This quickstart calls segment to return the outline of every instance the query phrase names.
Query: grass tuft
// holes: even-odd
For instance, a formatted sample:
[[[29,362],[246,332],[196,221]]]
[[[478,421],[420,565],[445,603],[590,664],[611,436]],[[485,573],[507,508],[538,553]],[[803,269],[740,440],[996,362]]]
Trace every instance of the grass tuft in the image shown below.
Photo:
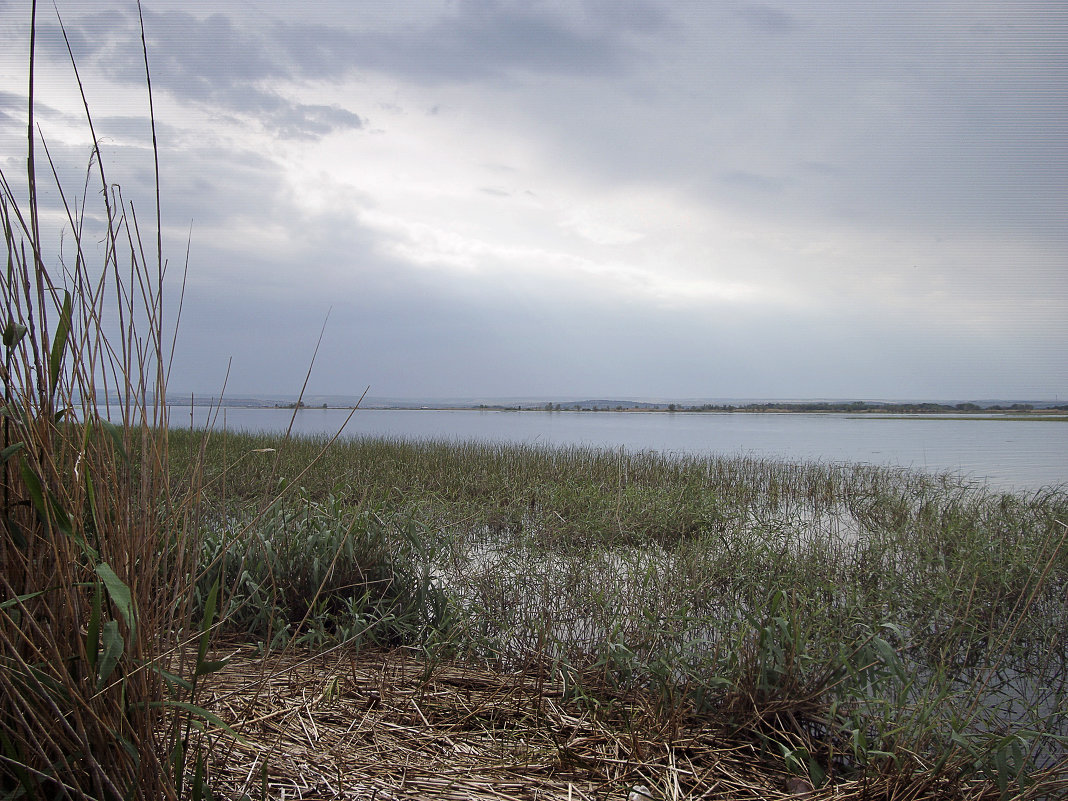
[[[37,27],[35,3],[30,23],[27,170],[24,179],[0,171],[0,218],[6,254],[0,293],[3,336],[3,406],[0,413],[0,789],[6,797],[119,799],[204,797],[203,758],[219,719],[197,705],[196,681],[215,667],[184,647],[201,636],[192,590],[201,549],[191,510],[171,496],[165,378],[168,366],[163,297],[166,266],[159,246],[146,258],[133,205],[107,180],[103,153],[94,143],[81,199],[66,192],[34,118],[34,43]],[[44,152],[60,207],[40,206]],[[86,119],[92,142],[97,142],[87,100]],[[96,180],[96,209],[88,196]],[[157,244],[160,217],[156,192]]]

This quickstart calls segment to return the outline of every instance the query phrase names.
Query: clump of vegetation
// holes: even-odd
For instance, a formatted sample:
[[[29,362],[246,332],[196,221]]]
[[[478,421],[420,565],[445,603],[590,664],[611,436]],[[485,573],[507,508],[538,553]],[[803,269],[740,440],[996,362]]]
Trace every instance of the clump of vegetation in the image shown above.
[[[27,167],[26,179],[0,172],[0,218],[7,259],[0,282],[3,404],[0,418],[0,793],[9,798],[156,798],[203,797],[206,741],[200,736],[222,722],[196,704],[198,681],[218,666],[206,659],[213,600],[197,609],[192,591],[201,549],[188,509],[174,502],[169,485],[165,395],[167,345],[163,298],[165,267],[160,240],[145,246],[133,207],[106,178],[103,153],[94,145],[82,196],[67,194],[33,117],[35,17],[30,20]],[[45,208],[38,201],[48,173],[54,177],[61,208]],[[87,124],[93,142],[96,137],[86,103]],[[97,399],[112,399],[105,409]]]
[[[290,503],[280,497],[246,523],[232,516],[228,525],[212,526],[205,532],[197,597],[206,598],[215,586],[222,586],[225,604],[221,612],[228,631],[239,631],[269,651],[293,644],[315,648],[343,642],[357,648],[364,641],[386,646],[417,642],[443,635],[449,627],[447,598],[428,570],[428,565],[413,555],[418,543],[390,531],[390,523],[374,508],[347,506],[334,496],[315,501],[301,492]]]
[[[259,629],[300,629],[316,644],[373,640],[378,620],[400,642],[419,646],[431,664],[459,657],[500,670],[538,673],[562,689],[564,698],[610,720],[635,704],[654,704],[662,723],[713,718],[815,787],[885,775],[985,780],[1018,797],[1039,797],[1065,782],[1067,620],[1063,599],[1068,580],[1068,496],[1058,489],[1026,495],[993,492],[955,478],[859,465],[791,464],[747,458],[702,458],[489,444],[367,439],[337,442],[315,462],[326,442],[228,433],[172,432],[172,466],[180,476],[190,454],[212,483],[203,504],[249,520],[261,506],[265,480],[300,477],[289,511],[252,524],[266,541],[298,541],[299,559],[275,559],[274,582],[318,604],[309,620],[299,603]],[[426,590],[404,615],[383,615],[371,601],[367,574],[325,578],[322,565],[336,565],[341,540],[322,537],[325,530],[349,532],[353,548],[375,547],[394,582]],[[278,515],[297,521],[279,540]]]

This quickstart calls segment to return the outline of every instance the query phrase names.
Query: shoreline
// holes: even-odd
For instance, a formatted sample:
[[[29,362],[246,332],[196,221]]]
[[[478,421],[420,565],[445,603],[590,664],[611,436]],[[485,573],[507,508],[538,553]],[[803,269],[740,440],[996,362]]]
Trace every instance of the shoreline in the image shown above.
[[[292,404],[224,401],[217,403],[213,400],[188,404],[168,404],[170,408],[212,408],[253,409],[289,411],[346,410],[379,411],[424,411],[447,412],[455,411],[549,413],[606,413],[649,414],[705,414],[728,415],[732,414],[803,415],[837,415],[857,418],[943,420],[991,420],[1061,422],[1068,421],[1068,408],[999,409],[985,408],[974,410],[953,409],[908,411],[890,406],[873,406],[869,408],[790,408],[775,406],[717,407],[663,407],[587,406],[575,405],[549,409],[542,405],[424,405],[416,406],[396,405]]]
[[[1068,412],[1037,411],[1033,413],[1008,412],[1002,413],[985,411],[973,413],[949,412],[942,413],[920,412],[899,412],[875,410],[868,412],[817,410],[753,409],[718,410],[688,409],[661,409],[593,408],[548,410],[541,408],[521,408],[498,406],[428,406],[414,407],[392,406],[305,406],[295,409],[291,406],[236,404],[224,404],[218,406],[195,404],[199,408],[222,408],[312,412],[317,411],[347,411],[446,412],[501,412],[554,414],[561,413],[663,414],[708,415],[755,415],[798,416],[806,415],[839,416],[856,419],[955,421],[1032,422],[1068,422]]]

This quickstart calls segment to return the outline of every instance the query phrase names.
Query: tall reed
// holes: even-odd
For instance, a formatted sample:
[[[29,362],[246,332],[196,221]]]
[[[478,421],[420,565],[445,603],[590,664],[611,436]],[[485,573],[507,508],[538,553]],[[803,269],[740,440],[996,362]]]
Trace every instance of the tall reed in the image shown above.
[[[209,670],[202,650],[194,663],[182,665],[182,639],[199,635],[189,600],[198,543],[186,521],[190,510],[170,503],[166,397],[168,347],[157,160],[153,242],[143,242],[141,232],[152,228],[109,180],[73,52],[70,58],[82,97],[92,149],[80,198],[60,182],[59,170],[35,124],[35,47],[39,21],[33,3],[28,45],[27,171],[25,178],[0,171],[0,220],[7,254],[0,289],[3,307],[3,402],[0,445],[0,792],[32,798],[177,798],[204,787],[198,771],[184,784],[198,740],[189,739],[194,683],[179,677]],[[55,188],[59,208],[46,208],[41,201],[45,184]],[[147,49],[144,54],[154,154],[156,149]]]

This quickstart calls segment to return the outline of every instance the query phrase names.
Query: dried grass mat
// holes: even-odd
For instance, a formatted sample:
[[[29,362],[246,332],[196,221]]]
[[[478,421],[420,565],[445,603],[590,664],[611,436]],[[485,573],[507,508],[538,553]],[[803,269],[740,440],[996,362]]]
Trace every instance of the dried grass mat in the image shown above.
[[[211,784],[228,798],[348,799],[394,801],[405,799],[609,799],[641,801],[648,799],[915,798],[962,797],[947,787],[904,785],[875,787],[846,782],[814,792],[760,756],[752,743],[727,742],[723,727],[710,722],[674,722],[669,730],[645,709],[621,706],[610,715],[595,715],[576,701],[565,701],[562,687],[547,680],[544,670],[501,674],[458,662],[429,666],[411,651],[339,651],[315,656],[293,652],[261,658],[250,646],[234,648],[227,668],[212,677],[206,704],[241,735],[241,740],[218,736],[211,757]]]

